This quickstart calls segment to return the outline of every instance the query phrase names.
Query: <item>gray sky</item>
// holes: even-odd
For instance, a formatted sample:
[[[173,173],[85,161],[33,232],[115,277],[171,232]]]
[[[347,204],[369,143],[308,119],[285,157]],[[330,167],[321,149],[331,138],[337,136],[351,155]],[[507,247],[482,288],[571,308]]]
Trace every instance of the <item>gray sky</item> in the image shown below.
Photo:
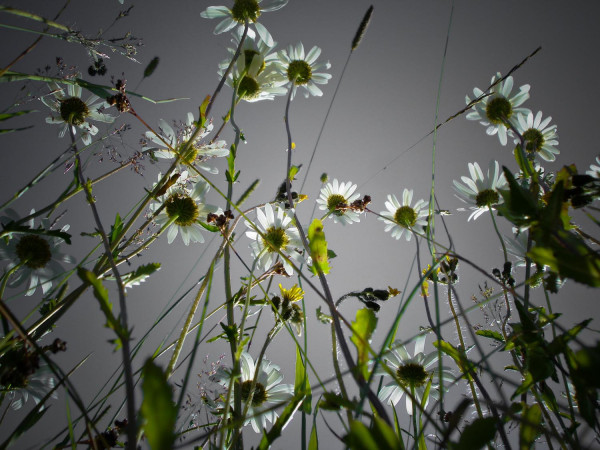
[[[310,199],[297,207],[306,228],[320,188],[320,174],[359,184],[358,192],[372,196],[371,209],[382,212],[387,194],[401,195],[404,188],[414,189],[414,198],[429,198],[433,144],[431,136],[412,147],[433,129],[437,97],[439,93],[439,122],[463,108],[474,87],[485,89],[496,71],[505,73],[540,45],[543,50],[514,74],[515,86],[531,84],[531,97],[524,106],[551,116],[558,126],[560,155],[555,162],[543,164],[549,171],[574,162],[582,173],[600,151],[594,140],[598,87],[599,3],[591,2],[533,1],[455,1],[451,23],[451,1],[406,2],[375,0],[373,20],[359,48],[353,54],[324,131],[304,190]],[[214,2],[144,0],[107,32],[106,37],[122,36],[128,29],[142,41],[136,64],[114,54],[107,63],[109,75],[128,78],[128,88],[156,99],[187,96],[189,100],[159,105],[133,100],[134,109],[153,127],[159,119],[182,121],[189,110],[197,116],[198,104],[217,86],[217,64],[227,56],[230,34],[212,35],[217,22],[199,18],[201,11]],[[297,96],[291,105],[290,122],[295,144],[294,164],[307,164],[358,25],[370,2],[334,0],[292,0],[284,9],[260,17],[281,48],[301,40],[307,50],[317,44],[331,64],[332,81],[324,87],[323,98]],[[446,220],[457,248],[486,270],[502,265],[502,255],[488,215],[467,223],[468,214],[455,211],[463,204],[453,195],[452,180],[468,174],[467,162],[477,162],[484,168],[492,158],[516,170],[510,146],[502,147],[496,137],[486,136],[484,127],[461,116],[441,128],[437,136],[435,170],[436,193],[441,207],[455,213]],[[415,284],[418,275],[410,270],[416,242],[395,241],[383,231],[383,224],[372,216],[363,216],[360,223],[344,227],[328,219],[324,226],[329,245],[338,255],[329,278],[334,297],[370,286],[384,288],[389,285],[403,290]],[[239,105],[235,115],[249,142],[239,148],[237,165],[243,170],[234,199],[257,177],[262,182],[246,205],[271,200],[284,176],[286,137],[283,123],[284,97],[274,101]],[[162,262],[162,270],[128,294],[129,316],[138,339],[164,307],[203,274],[216,243],[204,254],[207,244],[185,247],[180,240],[169,246],[164,238],[132,264]],[[90,398],[120,361],[120,352],[112,353],[96,301],[87,294],[66,315],[54,334],[68,342],[69,352],[56,358],[66,371],[90,352],[94,353],[72,379],[85,398]],[[22,107],[40,111],[13,122],[36,125],[32,130],[2,136],[2,202],[68,146],[68,140],[56,138],[56,128],[45,124],[46,107],[36,100]],[[168,165],[145,162],[142,177],[126,170],[93,190],[106,228],[117,213],[126,214]],[[108,85],[110,76],[91,78],[85,73],[90,62],[83,49],[49,37],[12,70],[32,73],[62,57],[67,65],[77,65],[87,80]],[[78,0],[68,7],[59,21],[92,36],[132,2]],[[323,303],[307,289],[306,299],[310,347],[324,379],[332,376],[329,328],[315,321],[314,309]],[[586,288],[570,283],[552,305],[568,325],[596,314],[596,298]],[[63,223],[70,223],[74,245],[69,249],[79,260],[94,241],[78,234],[92,231],[94,227],[89,209],[79,197],[69,201]],[[44,206],[63,190],[71,177],[58,171],[47,183],[31,191],[15,207],[21,214]],[[283,368],[287,383],[293,383],[294,352],[291,338],[281,333],[265,356]],[[34,35],[0,28],[0,63],[2,67],[34,39]],[[114,137],[106,141],[126,159],[138,150],[142,129],[132,116],[121,116],[115,123],[133,125],[121,140]],[[173,340],[186,309],[180,307],[154,332],[134,364],[137,369],[168,332]],[[421,298],[415,298],[398,334],[401,339],[413,336],[426,321]],[[465,308],[484,278],[463,266],[458,291]],[[12,5],[51,18],[64,2],[22,1]],[[381,342],[398,308],[398,298],[382,306],[376,342]],[[57,423],[64,425],[64,391],[41,427],[51,435]],[[274,447],[297,447],[300,427],[298,416]],[[94,177],[114,167],[104,150],[103,162],[92,155],[85,175]],[[231,91],[225,87],[212,113],[216,127],[229,105]],[[14,308],[25,315],[42,299],[40,294],[13,302]],[[13,85],[1,85],[3,108],[22,96]],[[214,343],[200,348],[199,360],[209,353],[209,361],[216,360],[226,347]],[[157,55],[161,62],[153,75],[138,86],[145,65]],[[241,238],[236,248],[246,263],[251,264],[248,238]],[[31,27],[31,23],[3,14],[0,23]],[[22,440],[35,449],[45,436],[39,432]],[[220,269],[211,306],[222,302]],[[256,357],[266,329],[260,330],[250,352]],[[222,173],[212,179],[224,189],[224,161],[217,162]],[[358,305],[343,305],[343,314],[351,320]],[[320,438],[337,446],[321,422]],[[235,262],[234,281],[244,274],[240,263]],[[246,442],[254,444],[256,437],[248,426]],[[221,136],[229,142],[234,138],[229,129]],[[334,428],[340,425],[333,416],[326,416]],[[447,243],[440,226],[437,231],[442,243]],[[101,125],[99,135],[115,127]],[[224,204],[215,194],[208,202]],[[443,57],[447,35],[449,39],[445,63]],[[508,234],[511,227],[502,223],[502,231]],[[473,315],[473,322],[483,321],[480,315]],[[578,217],[584,228],[591,224]],[[406,419],[402,402],[397,406]],[[28,85],[39,95],[38,85]],[[462,386],[453,389],[460,396]]]

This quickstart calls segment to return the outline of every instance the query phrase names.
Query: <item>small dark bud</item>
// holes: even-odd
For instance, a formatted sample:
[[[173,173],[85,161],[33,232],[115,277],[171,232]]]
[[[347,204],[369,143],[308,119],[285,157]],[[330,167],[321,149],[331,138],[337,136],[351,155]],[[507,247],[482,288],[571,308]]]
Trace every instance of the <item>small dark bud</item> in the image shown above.
[[[380,306],[376,303],[371,301],[364,302],[364,303],[366,307],[376,312],[377,312],[380,310]]]
[[[390,295],[388,291],[386,290],[382,290],[378,289],[373,291],[373,295],[379,300],[384,301],[388,300]]]
[[[88,73],[90,76],[94,76],[98,73],[97,72],[96,68],[92,65],[91,64],[88,68]]]

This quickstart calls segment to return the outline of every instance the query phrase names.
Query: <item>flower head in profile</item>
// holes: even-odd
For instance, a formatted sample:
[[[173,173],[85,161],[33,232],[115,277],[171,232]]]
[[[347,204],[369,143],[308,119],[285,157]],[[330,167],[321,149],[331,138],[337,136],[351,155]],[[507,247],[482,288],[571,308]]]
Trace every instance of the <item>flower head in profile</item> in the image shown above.
[[[439,399],[439,389],[445,389],[444,382],[453,381],[452,371],[444,368],[441,375],[437,369],[438,354],[437,349],[425,355],[424,350],[426,335],[416,337],[414,352],[411,356],[404,345],[397,342],[392,345],[393,349],[384,355],[382,363],[386,365],[394,374],[394,382],[382,387],[378,394],[379,399],[395,406],[407,392],[411,394],[406,396],[406,410],[409,415],[413,415],[413,402],[411,395],[421,404],[426,386],[431,382],[431,387],[425,406],[425,408],[430,398]],[[376,371],[376,375],[391,376],[380,364]]]
[[[486,133],[489,135],[497,134],[502,145],[507,145],[507,135],[513,135],[506,125],[507,120],[515,126],[517,114],[529,114],[529,109],[519,107],[529,98],[530,85],[525,85],[521,86],[518,92],[513,95],[511,93],[513,86],[513,78],[510,76],[498,83],[491,88],[490,94],[474,105],[466,117],[469,120],[477,120],[483,125],[487,127]],[[478,88],[473,89],[474,98],[477,98],[485,94],[482,90]],[[497,73],[491,80],[491,84],[502,78],[501,74]],[[471,102],[470,98],[467,94],[466,99],[467,105]]]
[[[255,433],[261,433],[266,427],[268,422],[274,423],[278,416],[277,412],[272,408],[276,405],[283,404],[292,398],[294,387],[288,384],[280,384],[284,377],[281,373],[280,367],[263,358],[257,371],[256,365],[252,357],[247,352],[243,351],[240,356],[241,376],[240,380],[243,408],[248,407],[245,425],[250,423]],[[216,382],[227,388],[230,386],[231,370],[221,366],[214,377]],[[256,374],[256,383],[252,386]],[[233,403],[233,394],[230,399]]]
[[[217,18],[222,19],[214,30],[215,35],[231,30],[235,27],[243,27],[246,22],[253,25],[261,38],[268,45],[273,45],[273,38],[265,27],[257,20],[263,12],[277,11],[287,4],[288,0],[234,0],[234,5],[230,8],[223,6],[210,6],[205,10],[201,12],[201,17],[210,19]]]
[[[542,121],[542,112],[540,111],[534,116],[530,111],[527,115],[519,114],[517,116],[516,130],[523,136],[527,153],[530,157],[538,156],[547,161],[554,161],[559,151],[556,147],[558,144],[557,125],[549,125],[552,118],[548,116]],[[516,145],[520,143],[520,140],[517,136],[514,141]]]
[[[358,213],[349,207],[354,201],[360,197],[360,194],[354,193],[358,185],[349,182],[345,183],[339,183],[337,179],[332,180],[334,181],[326,184],[320,191],[320,198],[315,201],[319,204],[319,209],[327,211],[329,216],[332,217],[335,223],[350,224],[354,222],[360,222],[360,217]]]
[[[38,287],[42,289],[43,295],[48,292],[56,279],[66,272],[60,263],[75,263],[74,258],[61,252],[60,246],[66,241],[57,235],[51,237],[46,233],[51,231],[51,225],[48,219],[43,219],[40,227],[34,228],[34,219],[32,218],[26,224],[33,233],[21,232],[10,233],[7,238],[0,240],[0,260],[9,260],[6,271],[15,270],[9,281],[9,286],[16,287],[24,283],[27,283],[26,297],[34,294]],[[18,219],[18,215],[12,210],[6,210],[9,217],[3,217],[1,221],[5,225]],[[64,225],[60,231],[68,236],[69,225]],[[32,210],[32,214],[36,211]]]
[[[51,94],[40,98],[40,99],[52,112],[50,116],[46,118],[46,123],[60,125],[59,135],[62,139],[70,126],[75,135],[78,128],[81,132],[81,136],[82,140],[85,145],[90,145],[92,141],[92,137],[98,133],[98,128],[88,121],[91,120],[107,123],[112,123],[116,118],[104,112],[110,105],[92,93],[89,98],[85,101],[81,99],[82,89],[80,86],[72,84],[67,85],[67,92],[65,93],[64,89],[56,83],[50,83]]]
[[[303,257],[298,249],[302,248],[302,244],[297,228],[292,225],[292,219],[279,205],[271,206],[271,204],[266,204],[264,209],[257,209],[257,215],[258,223],[254,225],[246,221],[246,226],[252,230],[246,232],[247,237],[253,240],[250,246],[254,258],[258,260],[258,267],[267,270],[276,262],[279,257],[279,252],[283,253],[288,258],[298,266],[303,262]],[[293,275],[293,270],[292,266],[286,259],[282,258],[282,262],[285,270],[288,275]],[[258,234],[257,229],[262,233]]]
[[[198,168],[213,174],[219,173],[217,169],[208,166],[204,163],[213,157],[223,157],[229,155],[229,149],[226,148],[226,142],[222,140],[211,143],[206,143],[203,139],[213,130],[213,125],[210,123],[197,134],[192,143],[190,140],[196,131],[197,125],[191,112],[187,114],[186,121],[176,125],[176,131],[163,119],[159,120],[160,137],[154,133],[149,131],[145,133],[145,138],[142,143],[142,147],[144,151],[150,151],[156,158],[171,159],[181,155],[181,165],[193,165]],[[167,142],[170,148],[164,143]]]
[[[467,220],[476,219],[495,205],[501,204],[504,201],[498,191],[504,188],[507,184],[504,174],[500,172],[498,161],[491,161],[485,177],[478,163],[468,163],[470,178],[465,176],[461,177],[462,183],[453,179],[454,188],[460,200],[470,205],[468,209],[472,212]]]
[[[255,41],[255,34],[252,30],[248,30],[248,34],[242,46],[241,53],[226,81],[230,87],[237,85],[239,98],[248,102],[254,102],[264,100],[272,100],[279,95],[285,95],[288,89],[283,86],[288,82],[277,70],[276,62],[278,58],[276,53],[272,51],[276,43],[268,46],[260,37]],[[236,48],[228,48],[229,53],[233,56],[241,40],[241,31],[237,27],[232,40]],[[230,57],[219,64],[219,76],[223,76],[231,61]]]
[[[418,200],[412,207],[411,205],[413,194],[413,190],[409,190],[405,188],[403,192],[402,203],[399,202],[395,195],[388,195],[388,199],[385,203],[387,211],[381,211],[379,219],[385,223],[385,232],[391,231],[391,235],[396,239],[400,239],[406,230],[405,237],[407,241],[411,240],[412,233],[409,231],[418,226],[425,227],[427,224],[426,218],[428,214],[427,207],[427,203],[422,199]]]
[[[11,345],[0,357],[0,388],[3,392],[7,392],[11,400],[10,405],[14,410],[20,409],[31,397],[37,405],[57,385],[51,369],[41,358],[39,353],[35,350],[31,349],[19,339],[12,339],[7,342]],[[57,398],[54,391],[50,397]]]
[[[594,178],[599,179],[600,179],[600,156],[595,157],[596,164],[591,164],[589,170],[586,171],[586,174]]]
[[[201,232],[204,228],[199,222],[206,222],[209,213],[221,214],[222,212],[218,207],[205,204],[203,199],[211,187],[203,180],[195,180],[188,178],[188,173],[184,171],[180,175],[175,183],[167,189],[165,193],[157,198],[156,202],[151,203],[150,210],[155,212],[162,208],[155,220],[162,227],[170,223],[167,233],[168,244],[171,244],[180,233],[186,247],[191,242],[204,243],[204,238]],[[162,178],[160,173],[158,179]]]
[[[304,318],[303,308],[297,304],[304,298],[304,292],[296,283],[291,289],[286,289],[279,283],[280,292],[280,296],[275,296],[271,298],[272,306],[276,315],[277,320],[290,323],[295,329],[299,337],[301,335]]]
[[[320,96],[324,94],[316,84],[326,84],[331,77],[331,74],[318,71],[324,68],[329,70],[331,66],[329,61],[323,62],[316,62],[321,52],[321,48],[314,46],[306,55],[301,41],[295,46],[289,45],[287,50],[282,50],[278,52],[279,60],[279,69],[282,75],[286,77],[288,81],[293,83],[292,99],[295,96],[296,90],[299,86],[305,89],[304,94],[308,99],[309,95]]]

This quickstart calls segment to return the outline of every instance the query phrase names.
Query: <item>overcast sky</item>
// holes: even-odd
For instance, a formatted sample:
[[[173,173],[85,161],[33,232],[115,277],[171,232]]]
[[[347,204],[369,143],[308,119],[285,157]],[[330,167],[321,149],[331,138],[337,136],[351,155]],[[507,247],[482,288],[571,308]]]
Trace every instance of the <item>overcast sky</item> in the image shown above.
[[[439,122],[463,108],[474,87],[485,89],[496,72],[505,73],[539,46],[543,49],[514,74],[515,86],[531,84],[531,97],[524,106],[551,116],[558,126],[560,154],[556,162],[543,164],[552,172],[571,162],[584,172],[600,152],[596,139],[598,94],[599,2],[529,1],[455,1],[422,1],[374,0],[374,17],[342,80],[303,192],[310,197],[297,210],[307,227],[322,174],[359,184],[358,193],[372,195],[372,210],[382,211],[387,193],[400,196],[404,188],[414,189],[415,199],[428,198],[431,179],[433,137],[422,139],[434,126],[436,103],[439,94]],[[130,30],[143,44],[138,49],[137,64],[115,54],[107,62],[108,76],[91,78],[86,73],[90,61],[83,49],[49,37],[12,70],[30,73],[49,65],[53,73],[56,57],[62,57],[67,65],[77,65],[87,80],[108,85],[110,76],[127,79],[127,87],[155,99],[186,97],[190,99],[156,105],[135,98],[133,108],[153,127],[159,119],[182,121],[190,110],[197,116],[199,103],[217,86],[217,64],[229,54],[230,34],[213,35],[217,22],[200,18],[200,12],[215,2],[185,0],[130,2],[77,0],[68,7],[59,20],[91,37],[110,24],[119,11],[134,5],[128,16],[117,22],[103,37],[120,37]],[[359,22],[371,2],[335,0],[291,0],[284,9],[260,17],[281,48],[302,41],[306,49],[318,44],[331,64],[332,79],[320,98],[297,96],[291,105],[290,120],[295,147],[293,164],[308,163]],[[473,222],[455,209],[463,206],[453,193],[452,180],[468,174],[467,163],[476,161],[484,168],[492,158],[516,171],[511,146],[502,147],[496,137],[486,136],[484,127],[461,116],[439,129],[436,146],[435,183],[440,207],[454,212],[446,221],[457,249],[486,270],[502,265],[502,257],[488,214]],[[338,255],[329,278],[334,297],[370,286],[403,288],[414,285],[418,275],[410,270],[416,242],[395,241],[383,231],[383,224],[372,216],[363,216],[360,223],[344,227],[327,219],[325,231],[330,246]],[[239,105],[235,116],[248,141],[239,148],[238,165],[242,170],[234,199],[257,177],[262,181],[247,205],[271,200],[285,174],[286,140],[283,119],[285,100],[281,97],[274,101]],[[179,240],[169,246],[164,238],[132,264],[162,262],[164,268],[143,285],[128,292],[129,316],[137,338],[143,335],[158,314],[205,272],[216,243],[185,247]],[[69,352],[56,358],[66,371],[87,354],[94,352],[72,381],[90,399],[120,361],[120,353],[112,353],[96,301],[89,295],[79,300],[59,324],[56,336],[68,341]],[[36,125],[30,130],[1,136],[2,203],[69,145],[56,137],[56,128],[44,124],[48,109],[36,99],[22,107],[40,111],[13,122]],[[142,177],[128,170],[93,189],[105,226],[130,210],[168,165],[145,162]],[[81,197],[59,208],[74,234],[71,253],[80,259],[94,242],[78,233],[94,231],[93,219]],[[586,289],[571,283],[553,305],[569,324],[595,314],[597,298]],[[71,177],[59,171],[48,182],[27,194],[15,207],[21,214],[43,207],[65,188]],[[139,149],[143,129],[131,116],[121,116],[114,124],[132,124],[121,140],[113,137],[105,141],[126,159]],[[287,383],[293,383],[294,352],[291,337],[281,334],[265,356],[283,368]],[[3,28],[0,32],[0,65],[5,66],[36,36]],[[314,351],[330,341],[329,328],[315,321],[314,309],[322,303],[309,291],[306,298],[310,348]],[[177,333],[186,308],[178,308],[152,335],[134,364],[137,368],[169,332]],[[421,300],[416,299],[398,336],[407,339],[427,324]],[[465,307],[485,279],[463,266],[458,292]],[[21,0],[11,5],[52,18],[64,2]],[[101,155],[91,156],[86,175],[92,178],[114,167],[104,147]],[[65,397],[62,391],[43,427],[49,436],[56,432],[54,419],[63,426]],[[391,300],[380,312],[378,343],[397,312],[398,300]],[[231,91],[225,88],[212,112],[217,127],[229,106]],[[3,109],[24,96],[14,85],[0,85]],[[296,419],[275,447],[297,447],[299,423]],[[213,344],[201,347],[199,359],[217,360],[226,347]],[[39,293],[13,307],[26,314],[42,299]],[[154,74],[140,84],[144,67],[157,55],[161,60]],[[236,247],[247,264],[252,264],[248,240],[242,237]],[[328,343],[324,347],[322,378],[332,375]],[[0,23],[36,28],[29,22],[3,14]],[[35,449],[46,436],[38,432],[25,440]],[[342,311],[350,319],[359,305],[347,304]],[[223,161],[218,162],[221,173],[213,181],[224,188]],[[320,437],[328,442],[332,437],[321,425]],[[31,83],[27,89],[38,95],[45,92]],[[234,134],[228,129],[221,137],[231,143]],[[244,275],[240,264],[235,264],[235,277]],[[217,195],[209,196],[212,203],[225,204]],[[116,125],[101,126],[98,137]],[[261,344],[255,343],[250,351],[256,356]],[[253,432],[248,428],[248,442],[254,442]],[[510,227],[503,223],[502,232],[510,234]],[[217,289],[214,304],[222,302]],[[444,46],[449,38],[445,62]],[[221,270],[215,277],[221,283]]]

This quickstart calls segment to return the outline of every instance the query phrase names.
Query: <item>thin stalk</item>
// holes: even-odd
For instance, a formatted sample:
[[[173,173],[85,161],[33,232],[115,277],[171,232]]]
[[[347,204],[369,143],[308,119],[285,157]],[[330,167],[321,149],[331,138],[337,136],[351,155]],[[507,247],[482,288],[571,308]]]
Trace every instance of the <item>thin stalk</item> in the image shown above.
[[[105,232],[96,207],[91,191],[84,178],[80,159],[78,154],[76,157],[76,168],[80,184],[84,187],[89,205],[90,205],[97,229],[100,234],[105,250],[106,257],[111,267],[117,283],[119,299],[121,330],[117,334],[121,342],[122,355],[125,373],[125,379],[127,402],[127,414],[128,418],[127,433],[128,440],[127,445],[127,449],[134,450],[137,448],[137,423],[136,416],[135,395],[133,379],[133,372],[131,364],[130,341],[126,302],[124,285],[119,272],[116,266],[108,238]],[[73,147],[76,148],[75,136],[72,127],[69,127]]]
[[[319,266],[316,266],[320,283],[321,283],[330,312],[342,352],[353,377],[361,389],[361,393],[366,393],[369,399],[380,416],[388,425],[393,426],[386,411],[381,402],[373,392],[363,378],[361,374],[359,374],[344,337],[343,331],[340,324],[339,314],[335,306],[334,301],[327,282],[323,273]],[[289,121],[289,110],[291,101],[291,97],[296,83],[292,82],[286,104],[284,120],[287,134],[287,162],[285,176],[288,201],[292,208],[294,204],[292,196],[291,181],[289,175],[291,167],[292,155],[292,139]],[[292,209],[294,220],[300,235],[305,251],[310,252],[309,244],[303,228],[296,214],[295,209]]]

